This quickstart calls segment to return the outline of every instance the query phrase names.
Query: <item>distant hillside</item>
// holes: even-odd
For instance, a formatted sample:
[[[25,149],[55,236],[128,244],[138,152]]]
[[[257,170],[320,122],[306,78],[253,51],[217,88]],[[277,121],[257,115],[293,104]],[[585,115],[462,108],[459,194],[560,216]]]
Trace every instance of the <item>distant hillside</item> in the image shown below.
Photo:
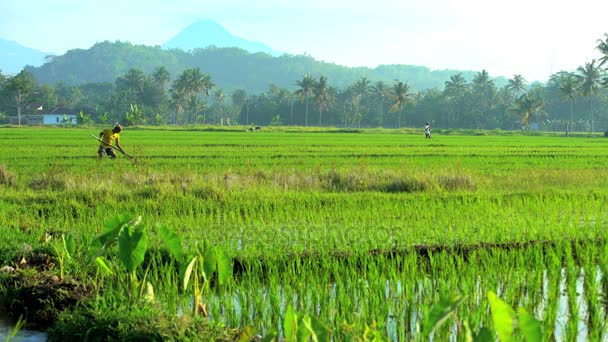
[[[320,62],[309,56],[303,55],[285,55],[276,57],[263,53],[251,53],[238,48],[219,48],[213,47],[186,52],[177,49],[165,50],[160,47],[152,47],[121,42],[105,42],[95,45],[87,50],[79,49],[69,51],[63,55],[54,57],[40,67],[26,67],[40,83],[54,84],[60,81],[70,84],[77,84],[99,82],[113,82],[131,68],[139,69],[150,75],[156,67],[164,66],[174,80],[184,69],[199,67],[203,73],[209,74],[216,86],[227,92],[242,88],[251,93],[259,93],[267,90],[271,84],[291,90],[296,89],[296,82],[302,79],[305,74],[309,74],[316,78],[325,75],[331,86],[344,89],[362,77],[366,77],[373,82],[383,81],[390,85],[397,79],[408,83],[413,91],[436,87],[441,89],[447,79],[459,71],[451,70],[432,71],[426,67],[401,65],[384,65],[373,69],[364,67],[351,68],[330,63]],[[462,71],[463,77],[468,80],[473,79],[474,71]],[[499,78],[497,82],[499,86],[506,83],[505,78]]]
[[[48,53],[25,47],[13,41],[0,39],[0,70],[5,74],[18,74],[26,65],[39,66],[43,64]]]
[[[210,46],[221,47],[237,47],[253,53],[258,52],[263,52],[275,56],[281,55],[282,53],[274,50],[265,44],[260,42],[256,42],[247,40],[234,35],[229,32],[221,25],[211,20],[200,20],[190,25],[179,33],[174,37],[162,45],[163,48],[168,49],[176,48],[186,51],[190,51],[199,48],[205,48]]]

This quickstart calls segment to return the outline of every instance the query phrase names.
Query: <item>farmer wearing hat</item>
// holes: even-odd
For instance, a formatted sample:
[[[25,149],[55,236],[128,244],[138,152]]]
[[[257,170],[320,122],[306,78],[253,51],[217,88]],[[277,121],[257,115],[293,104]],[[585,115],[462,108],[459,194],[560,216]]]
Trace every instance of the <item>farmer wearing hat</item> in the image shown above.
[[[112,146],[115,140],[116,144],[116,148],[124,154],[126,154],[119,142],[119,134],[123,128],[120,124],[116,124],[113,129],[106,129],[100,132],[99,139],[101,143],[98,150],[98,154],[100,159],[106,154],[113,159],[117,157]]]

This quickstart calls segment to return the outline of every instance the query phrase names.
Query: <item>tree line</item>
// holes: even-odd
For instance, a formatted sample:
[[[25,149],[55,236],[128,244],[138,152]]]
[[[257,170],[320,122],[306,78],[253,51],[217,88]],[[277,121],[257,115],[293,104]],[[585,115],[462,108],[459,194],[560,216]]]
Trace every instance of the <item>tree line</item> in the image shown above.
[[[442,88],[434,87],[423,90],[413,90],[406,80],[382,81],[363,76],[344,87],[339,88],[331,85],[331,80],[325,75],[314,77],[308,73],[294,80],[292,90],[271,83],[265,91],[250,94],[245,87],[226,92],[198,67],[184,69],[173,77],[165,66],[159,66],[148,73],[133,67],[112,82],[94,82],[77,85],[71,85],[61,81],[53,85],[39,84],[33,74],[26,69],[13,77],[0,73],[0,121],[7,122],[9,116],[16,116],[20,123],[23,116],[55,110],[78,112],[81,123],[106,123],[116,121],[129,125],[190,125],[195,124],[232,125],[266,125],[364,127],[421,127],[425,121],[432,122],[433,127],[483,129],[538,129],[567,132],[608,130],[608,80],[607,76],[608,56],[608,33],[603,39],[598,39],[596,48],[602,54],[601,58],[586,63],[573,72],[560,71],[552,75],[546,84],[536,83],[530,84],[520,75],[514,75],[501,87],[485,70],[475,73],[469,82],[461,72],[451,75]]]

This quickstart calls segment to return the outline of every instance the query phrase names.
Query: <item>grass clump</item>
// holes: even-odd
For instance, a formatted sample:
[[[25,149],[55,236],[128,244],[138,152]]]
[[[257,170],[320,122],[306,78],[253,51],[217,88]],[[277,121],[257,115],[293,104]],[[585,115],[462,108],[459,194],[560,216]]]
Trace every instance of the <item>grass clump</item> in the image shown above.
[[[428,184],[421,180],[413,178],[401,178],[395,179],[390,182],[382,187],[382,191],[390,193],[407,193],[420,192],[425,190],[428,188]]]
[[[8,186],[14,186],[16,183],[16,178],[14,173],[10,171],[7,170],[5,165],[3,164],[1,165],[0,166],[0,184]]]
[[[439,183],[440,187],[446,190],[454,191],[459,190],[475,190],[476,187],[470,176],[460,175],[449,175],[445,176],[437,176],[437,182]]]
[[[100,308],[94,308],[84,305],[72,311],[62,313],[53,328],[49,330],[49,341],[164,341],[168,340],[185,341],[191,340],[208,341],[234,341],[238,332],[234,329],[230,329],[209,323],[206,318],[199,316],[195,317],[187,316],[178,317],[174,315],[170,316],[160,310],[150,306],[135,306],[110,308],[106,307]]]
[[[177,318],[170,316],[158,309],[148,306],[137,306],[96,309],[84,305],[74,310],[63,312],[59,317],[56,324],[48,332],[50,341],[190,341],[234,341],[238,331],[211,324],[202,316],[195,317],[185,316]]]

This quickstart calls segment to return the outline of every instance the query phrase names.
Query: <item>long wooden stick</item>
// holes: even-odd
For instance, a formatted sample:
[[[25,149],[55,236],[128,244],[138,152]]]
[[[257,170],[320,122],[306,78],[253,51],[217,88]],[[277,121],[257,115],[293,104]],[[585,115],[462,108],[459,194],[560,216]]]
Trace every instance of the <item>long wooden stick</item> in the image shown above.
[[[130,158],[134,158],[133,157],[129,155],[125,152],[105,142],[98,137],[91,133],[90,135],[93,137],[105,146],[106,146],[113,149],[113,150],[121,152],[121,153]]]

